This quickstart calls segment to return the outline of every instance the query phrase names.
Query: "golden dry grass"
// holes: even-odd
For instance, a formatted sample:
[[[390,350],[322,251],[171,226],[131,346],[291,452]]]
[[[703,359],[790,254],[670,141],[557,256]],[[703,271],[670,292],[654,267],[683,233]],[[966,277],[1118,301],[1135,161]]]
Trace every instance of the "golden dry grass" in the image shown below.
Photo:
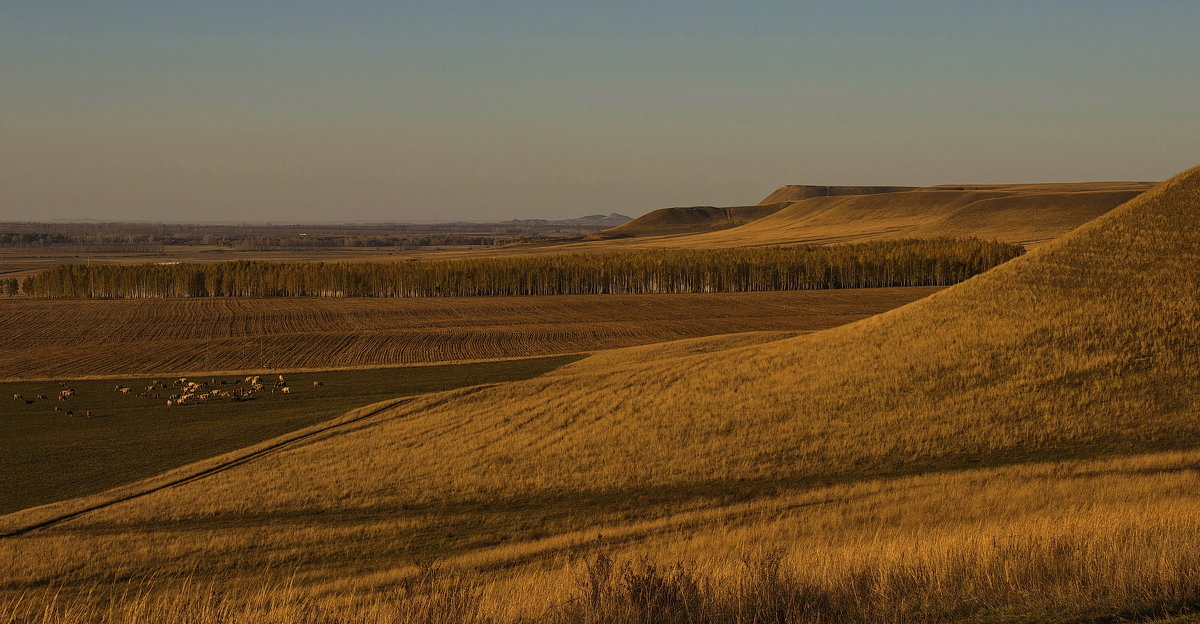
[[[235,553],[291,546],[303,558],[298,541],[263,532],[253,549],[237,539],[238,527],[206,535],[219,543],[204,550],[225,553],[229,560],[192,562],[191,578],[183,581],[164,575],[134,587],[132,596],[96,595],[101,609],[69,590],[76,574],[58,578],[68,589],[53,585],[32,588],[0,598],[0,613],[43,609],[59,596],[51,617],[29,619],[40,622],[372,622],[471,621],[513,622],[519,617],[554,622],[699,621],[910,622],[953,621],[1083,621],[1114,614],[1142,620],[1191,610],[1200,594],[1199,454],[1190,452],[1039,464],[877,480],[777,493],[746,502],[667,512],[656,520],[593,525],[586,530],[473,551],[441,562],[436,577],[400,558],[373,575],[355,575],[387,555],[364,549],[346,533],[326,533],[355,554],[341,566],[318,566],[280,556],[273,569],[259,568],[256,576],[239,569]],[[28,578],[94,554],[97,543],[113,539],[102,531],[84,531],[42,542],[48,561],[18,570]],[[647,602],[647,567],[655,567],[670,592],[672,581],[682,585],[682,596],[666,595],[659,606]],[[588,579],[598,553],[614,557],[619,565],[604,579]],[[197,553],[182,539],[156,557],[183,562]],[[104,555],[119,563],[144,558],[146,554]],[[129,569],[119,567],[110,574],[117,579]],[[225,567],[228,575],[213,574],[212,567]],[[256,557],[242,566],[261,566]],[[691,617],[678,618],[681,605]]]
[[[933,187],[865,195],[835,195],[806,198],[740,226],[708,232],[701,229],[682,235],[677,227],[671,235],[587,242],[553,248],[574,251],[665,248],[704,248],[767,245],[826,244],[900,238],[972,237],[1018,243],[1031,247],[1042,245],[1101,215],[1152,187],[1150,183],[1131,182],[1127,183],[1102,182],[1096,183],[1008,185],[977,185]]]
[[[148,575],[181,576],[243,589],[288,577],[331,602],[364,589],[381,600],[413,579],[416,562],[433,555],[478,575],[485,591],[475,612],[506,621],[521,613],[576,622],[565,564],[599,550],[665,562],[690,558],[707,588],[688,599],[714,621],[752,621],[737,610],[792,596],[786,615],[820,621],[1029,621],[1168,616],[1200,605],[1196,484],[1200,435],[1200,299],[1200,169],[1195,169],[1022,258],[903,308],[824,332],[750,345],[717,339],[605,352],[531,381],[431,395],[394,407],[362,428],[282,450],[208,477],[89,513],[63,524],[0,542],[0,584],[11,597],[55,584],[69,596],[98,584],[102,591]],[[770,590],[739,591],[757,578],[730,559],[776,544],[788,552],[787,583]],[[625,588],[592,612],[598,622],[649,612]],[[0,519],[9,527],[31,522],[49,511],[34,509]]]
[[[293,369],[415,364],[573,353],[700,336],[752,331],[813,331],[847,323],[913,301],[939,289],[915,288],[758,293],[409,299],[233,299],[105,301],[0,300],[0,379],[182,373],[260,369]]]

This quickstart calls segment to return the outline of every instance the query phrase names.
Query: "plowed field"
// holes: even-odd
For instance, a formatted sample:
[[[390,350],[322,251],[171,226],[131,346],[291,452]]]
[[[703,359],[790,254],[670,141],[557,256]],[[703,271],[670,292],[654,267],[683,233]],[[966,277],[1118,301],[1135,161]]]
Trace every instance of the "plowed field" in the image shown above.
[[[0,379],[179,373],[396,365],[477,360],[582,352],[685,338],[749,331],[813,331],[851,322],[924,297],[938,288],[894,288],[822,291],[665,295],[621,295],[438,299],[255,299],[95,300],[0,300]]]

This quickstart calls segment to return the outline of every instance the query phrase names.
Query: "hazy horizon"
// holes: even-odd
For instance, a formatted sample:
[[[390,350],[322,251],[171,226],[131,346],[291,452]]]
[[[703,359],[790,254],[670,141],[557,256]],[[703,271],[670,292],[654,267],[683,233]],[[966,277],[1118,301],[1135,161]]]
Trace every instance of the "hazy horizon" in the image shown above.
[[[932,184],[1163,179],[1200,162],[1200,122],[1193,103],[1200,98],[1199,4],[1176,0],[1136,6],[1116,1],[1043,3],[855,2],[661,3],[649,8],[637,3],[491,3],[253,2],[2,2],[0,12],[0,220],[111,220],[286,223],[495,221],[518,218],[567,218],[616,212],[634,217],[665,206],[749,204],[783,184],[927,185]]]

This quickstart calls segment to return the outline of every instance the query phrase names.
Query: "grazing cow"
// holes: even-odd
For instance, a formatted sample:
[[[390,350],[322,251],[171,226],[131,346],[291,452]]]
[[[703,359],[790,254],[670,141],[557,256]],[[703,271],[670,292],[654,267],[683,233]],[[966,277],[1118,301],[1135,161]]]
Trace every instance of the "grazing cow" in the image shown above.
[[[63,410],[64,409],[60,406],[55,406],[54,409],[54,411],[58,412],[62,412]]]
[[[44,394],[40,394],[35,397],[39,400],[48,400],[48,397]]]
[[[316,387],[321,387],[323,386],[323,382],[318,380],[319,381],[313,381],[313,386]]]
[[[67,410],[66,413],[67,416],[73,416],[73,410]]]
[[[13,394],[13,400],[21,401],[25,399],[24,398],[21,394]]]
[[[129,393],[131,389],[128,387],[119,387],[117,391],[123,394],[129,394]]]
[[[74,389],[68,388],[59,392],[60,399],[65,399],[74,396]]]

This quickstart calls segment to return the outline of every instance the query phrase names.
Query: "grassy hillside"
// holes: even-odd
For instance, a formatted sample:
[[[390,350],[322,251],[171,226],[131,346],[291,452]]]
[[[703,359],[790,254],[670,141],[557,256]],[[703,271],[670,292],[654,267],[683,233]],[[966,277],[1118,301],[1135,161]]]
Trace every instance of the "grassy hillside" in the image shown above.
[[[413,299],[336,299],[68,300],[13,300],[0,302],[0,379],[187,373],[223,371],[284,370],[412,364],[573,353],[692,337],[750,331],[812,331],[850,322],[913,301],[939,289],[923,288],[753,293]]]
[[[924,188],[866,195],[818,196],[799,200],[771,214],[736,227],[685,235],[653,236],[578,243],[556,248],[560,251],[587,251],[671,248],[712,248],[773,245],[828,244],[898,238],[972,237],[1024,244],[1029,248],[1040,246],[1109,211],[1151,187],[1149,182],[1099,182],[1095,183],[1003,185],[968,185]]]
[[[169,387],[155,392],[159,397],[139,396],[155,379],[67,380],[75,395],[64,401],[57,401],[61,385],[54,382],[0,383],[3,411],[0,426],[0,513],[102,491],[195,461],[251,445],[325,420],[357,407],[400,397],[486,383],[495,383],[532,377],[578,359],[582,356],[555,357],[433,366],[286,374],[290,393],[262,392],[245,401],[220,400],[169,407],[164,399],[180,390],[170,387],[171,379],[158,379]],[[246,385],[242,376],[225,376],[211,385],[222,390]],[[9,399],[17,394],[32,400],[32,404]],[[116,385],[132,388],[127,395],[113,390]]]
[[[724,229],[744,224],[774,213],[790,204],[790,201],[752,206],[719,207],[705,206],[663,208],[653,211],[622,225],[585,237],[585,240],[602,240],[643,236],[652,236],[703,232]]]
[[[1063,190],[1039,187],[949,190],[936,188],[884,195],[820,198],[799,202],[728,237],[733,240],[750,239],[761,245],[770,240],[833,242],[877,238],[906,237],[961,236],[969,232],[976,236],[1025,244],[1043,243],[1101,215],[1139,194],[1145,189]]]
[[[808,185],[785,185],[777,189],[759,202],[760,207],[781,202],[793,202],[816,197],[856,195],[865,195],[900,192],[913,190],[917,187],[887,186],[830,186]]]
[[[727,229],[757,220],[774,213],[797,201],[814,197],[878,194],[914,190],[915,187],[871,186],[834,186],[786,185],[777,189],[756,205],[725,207],[701,206],[664,208],[653,211],[622,225],[585,237],[585,240],[608,240],[616,238],[689,234]]]
[[[1200,605],[1195,517],[1200,426],[1200,298],[1200,170],[1196,168],[1021,258],[908,306],[836,329],[758,344],[703,340],[598,354],[534,380],[418,398],[363,426],[0,543],[0,556],[13,563],[0,580],[14,594],[54,581],[70,590],[158,573],[248,587],[295,571],[297,583],[344,598],[352,587],[421,594],[412,564],[435,555],[478,575],[500,620],[519,610],[557,609],[565,621],[623,621],[621,616],[702,599],[716,622],[722,608],[757,608],[776,596],[788,597],[781,613],[821,621],[1041,621],[1047,618],[1167,618]],[[623,573],[624,584],[590,603],[566,582],[544,582],[564,565],[598,551],[650,556],[650,562],[702,557],[703,578],[692,584],[667,567]],[[90,503],[79,501],[0,517],[0,524],[18,528]],[[767,575],[756,550],[776,543],[786,548],[783,577]],[[593,619],[564,612],[589,603]]]

